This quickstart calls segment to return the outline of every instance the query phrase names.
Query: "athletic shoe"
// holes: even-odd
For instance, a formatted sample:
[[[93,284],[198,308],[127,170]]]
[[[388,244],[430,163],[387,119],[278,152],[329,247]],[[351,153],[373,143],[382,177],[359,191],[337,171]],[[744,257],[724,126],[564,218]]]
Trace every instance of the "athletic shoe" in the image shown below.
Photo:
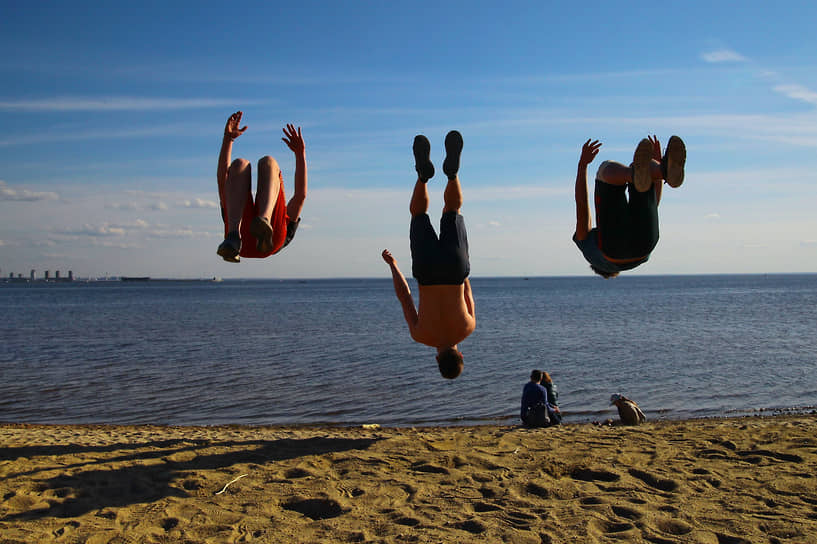
[[[686,150],[685,145],[680,137],[674,135],[669,138],[662,162],[662,172],[668,185],[674,188],[680,187],[684,180],[684,171],[686,156]]]
[[[269,222],[264,217],[257,216],[253,220],[250,226],[250,232],[256,240],[256,248],[259,253],[268,253],[272,251],[273,247],[273,230]]]
[[[434,176],[435,172],[434,167],[430,159],[430,152],[431,148],[429,140],[423,135],[417,135],[414,140],[413,147],[413,151],[415,159],[415,168],[421,181],[426,182]]]
[[[645,192],[652,188],[653,184],[651,173],[651,167],[653,152],[653,145],[648,139],[644,138],[639,143],[634,153],[632,167],[633,171],[632,180],[633,184],[638,192]]]
[[[446,136],[445,141],[446,157],[443,164],[443,170],[449,179],[454,179],[458,173],[463,143],[462,135],[457,130],[452,130]]]
[[[241,248],[241,241],[239,233],[236,231],[228,233],[223,242],[219,246],[217,250],[217,254],[222,257],[225,261],[233,263],[239,263],[240,259],[239,255]]]

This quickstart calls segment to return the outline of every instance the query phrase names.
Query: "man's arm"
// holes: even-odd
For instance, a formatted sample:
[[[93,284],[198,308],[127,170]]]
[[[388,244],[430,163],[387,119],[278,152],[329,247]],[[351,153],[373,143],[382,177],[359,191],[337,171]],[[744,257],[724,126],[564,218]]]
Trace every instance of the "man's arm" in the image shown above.
[[[467,309],[469,315],[475,320],[475,308],[474,301],[469,279],[467,277],[464,281],[464,296]]]
[[[243,112],[239,111],[230,116],[225,126],[223,138],[217,166],[217,176],[219,195],[222,206],[226,205],[225,189],[229,166],[231,161],[231,153],[233,141],[247,130],[247,126],[239,128]]]
[[[382,251],[382,257],[389,266],[392,274],[393,282],[396,295],[401,304],[406,322],[407,322],[412,337],[418,321],[418,316],[410,291],[407,281],[398,267],[396,261],[388,250]]]
[[[592,227],[588,192],[587,187],[587,167],[593,161],[599,150],[602,144],[597,141],[592,141],[588,139],[583,146],[578,166],[575,188],[576,216],[577,217],[575,235],[578,240],[583,240],[587,238],[588,234]]]
[[[296,128],[291,124],[287,124],[283,131],[286,136],[282,139],[293,152],[295,156],[296,163],[294,181],[294,192],[287,205],[287,214],[291,221],[296,221],[300,216],[305,201],[307,190],[307,168],[305,154],[305,144],[301,132],[301,127]]]

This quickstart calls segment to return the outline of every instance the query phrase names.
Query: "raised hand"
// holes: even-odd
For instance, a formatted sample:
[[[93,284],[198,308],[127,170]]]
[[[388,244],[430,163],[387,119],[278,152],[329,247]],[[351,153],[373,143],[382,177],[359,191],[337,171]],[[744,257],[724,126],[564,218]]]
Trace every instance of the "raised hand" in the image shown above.
[[[648,135],[648,139],[653,146],[653,157],[656,161],[661,162],[662,160],[661,146],[659,141],[656,135],[650,136]]]
[[[227,121],[224,132],[225,136],[226,136],[234,140],[246,131],[248,127],[239,128],[241,120],[243,113],[242,111],[237,111],[230,116]]]
[[[303,155],[305,152],[305,144],[301,134],[301,127],[296,128],[291,124],[287,124],[283,131],[286,136],[282,139],[291,150],[297,155]]]
[[[589,138],[583,145],[581,154],[579,164],[585,166],[589,165],[595,158],[599,150],[602,145],[598,140],[591,141]]]
[[[395,259],[389,251],[390,250],[384,249],[381,255],[383,259],[387,264],[391,266],[395,263]]]

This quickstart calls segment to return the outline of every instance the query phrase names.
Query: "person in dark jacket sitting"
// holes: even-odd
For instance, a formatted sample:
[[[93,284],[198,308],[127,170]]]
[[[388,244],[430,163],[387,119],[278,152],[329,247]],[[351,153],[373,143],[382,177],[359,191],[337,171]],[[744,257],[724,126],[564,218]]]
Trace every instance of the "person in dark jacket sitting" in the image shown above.
[[[560,423],[561,417],[557,422],[553,416],[558,413],[558,408],[552,405],[548,401],[547,390],[541,385],[542,373],[540,370],[532,370],[530,380],[524,387],[522,395],[520,417],[522,421],[526,426],[535,427],[543,427]]]

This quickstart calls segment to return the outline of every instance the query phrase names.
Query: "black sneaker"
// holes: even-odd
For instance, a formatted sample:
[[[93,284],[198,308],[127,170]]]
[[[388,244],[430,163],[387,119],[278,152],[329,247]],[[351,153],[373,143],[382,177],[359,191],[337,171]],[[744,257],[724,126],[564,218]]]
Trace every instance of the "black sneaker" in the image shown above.
[[[646,192],[653,186],[653,182],[651,174],[651,168],[653,152],[653,148],[652,144],[648,139],[644,138],[639,143],[634,153],[632,167],[633,171],[632,182],[638,192]]]
[[[413,147],[413,151],[415,159],[415,168],[421,181],[426,182],[434,176],[435,172],[434,167],[430,159],[430,152],[431,148],[429,140],[423,135],[417,135],[414,140]]]
[[[240,259],[239,255],[241,248],[241,241],[239,233],[235,231],[228,233],[223,242],[219,246],[217,250],[217,254],[222,257],[225,261],[233,263],[239,263]]]
[[[662,173],[668,185],[674,188],[680,187],[684,180],[684,171],[686,156],[686,150],[684,142],[680,137],[674,135],[669,138],[662,162]]]
[[[460,157],[463,146],[463,139],[461,134],[457,130],[452,130],[446,136],[445,141],[446,157],[443,164],[443,170],[449,179],[454,179],[457,175],[460,163]]]

